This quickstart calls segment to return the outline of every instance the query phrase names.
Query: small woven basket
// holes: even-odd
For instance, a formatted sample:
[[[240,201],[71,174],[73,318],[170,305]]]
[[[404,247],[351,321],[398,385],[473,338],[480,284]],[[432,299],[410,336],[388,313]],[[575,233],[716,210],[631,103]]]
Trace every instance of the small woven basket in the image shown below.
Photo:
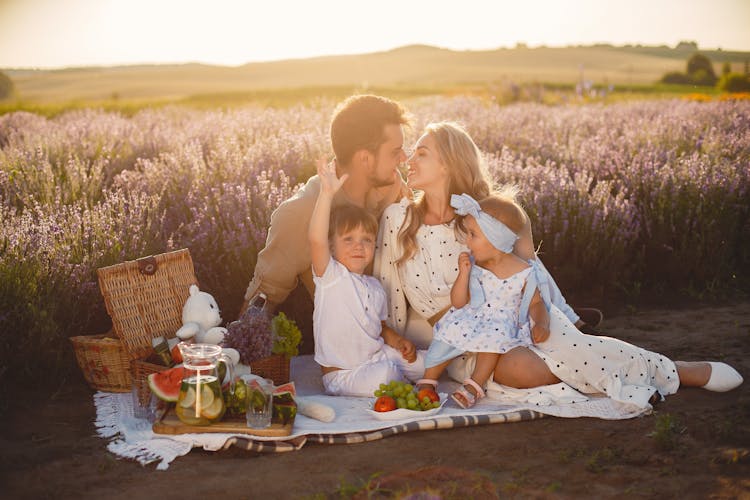
[[[276,386],[290,381],[290,358],[282,354],[272,354],[272,355],[250,363],[252,373],[273,381]]]
[[[75,354],[78,365],[81,370],[86,381],[92,389],[110,392],[130,392],[132,379],[129,369],[129,359],[122,344],[110,331],[107,335],[79,336],[70,338]]]

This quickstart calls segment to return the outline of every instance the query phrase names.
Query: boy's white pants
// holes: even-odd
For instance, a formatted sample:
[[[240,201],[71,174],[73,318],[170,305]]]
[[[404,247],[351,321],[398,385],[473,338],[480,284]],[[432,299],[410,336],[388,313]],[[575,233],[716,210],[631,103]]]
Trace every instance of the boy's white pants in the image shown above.
[[[353,369],[336,370],[323,375],[322,381],[327,394],[342,396],[348,396],[373,397],[375,391],[381,383],[387,383],[393,380],[414,382],[424,376],[424,361],[426,352],[422,350],[417,350],[417,359],[412,363],[408,363],[402,356],[400,352],[385,343],[382,348],[365,363]]]

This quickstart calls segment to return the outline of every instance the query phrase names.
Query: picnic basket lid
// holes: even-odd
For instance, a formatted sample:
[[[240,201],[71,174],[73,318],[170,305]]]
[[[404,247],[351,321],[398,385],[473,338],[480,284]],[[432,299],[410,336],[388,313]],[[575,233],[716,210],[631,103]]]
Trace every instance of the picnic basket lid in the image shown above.
[[[189,293],[189,286],[197,283],[192,260],[188,249],[182,249],[97,269],[99,285],[108,312],[112,320],[113,330],[121,341],[129,359],[145,358],[153,351],[152,339],[158,337],[173,338],[182,324],[182,310]]]

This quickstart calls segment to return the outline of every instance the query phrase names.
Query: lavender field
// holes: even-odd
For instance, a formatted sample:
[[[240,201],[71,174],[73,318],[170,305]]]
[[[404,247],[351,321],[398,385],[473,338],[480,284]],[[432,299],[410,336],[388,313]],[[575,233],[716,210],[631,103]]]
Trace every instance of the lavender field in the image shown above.
[[[108,322],[94,273],[98,267],[179,248],[189,247],[201,286],[216,297],[226,320],[235,318],[258,251],[263,247],[271,211],[314,172],[314,159],[329,152],[328,121],[335,102],[324,102],[315,106],[278,109],[246,108],[228,111],[198,111],[185,108],[146,109],[131,117],[93,110],[72,111],[50,119],[20,111],[0,116],[0,360],[0,380],[46,367],[45,376],[53,377],[76,369],[67,337],[106,332]],[[463,122],[486,155],[491,173],[499,183],[517,182],[544,260],[566,293],[594,294],[610,300],[635,300],[645,291],[668,296],[748,290],[750,264],[750,101],[693,102],[676,100],[554,107],[527,103],[500,107],[470,98],[433,98],[406,103],[416,120],[406,142],[411,145],[426,122],[449,119]]]

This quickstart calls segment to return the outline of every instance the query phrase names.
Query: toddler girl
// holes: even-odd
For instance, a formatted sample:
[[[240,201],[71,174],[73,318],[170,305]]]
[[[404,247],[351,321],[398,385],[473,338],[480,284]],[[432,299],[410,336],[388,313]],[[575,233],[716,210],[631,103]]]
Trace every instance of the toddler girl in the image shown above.
[[[545,304],[537,287],[536,259],[527,263],[513,253],[514,244],[526,222],[525,214],[510,196],[492,195],[478,202],[466,194],[451,196],[451,204],[459,218],[458,223],[471,254],[463,251],[458,258],[458,275],[451,290],[451,308],[434,326],[434,337],[427,354],[425,378],[417,382],[422,385],[433,385],[450,361],[466,352],[477,352],[476,364],[472,374],[452,396],[460,407],[469,408],[484,395],[483,386],[492,375],[500,355],[516,347],[544,341],[549,335],[549,318]]]

